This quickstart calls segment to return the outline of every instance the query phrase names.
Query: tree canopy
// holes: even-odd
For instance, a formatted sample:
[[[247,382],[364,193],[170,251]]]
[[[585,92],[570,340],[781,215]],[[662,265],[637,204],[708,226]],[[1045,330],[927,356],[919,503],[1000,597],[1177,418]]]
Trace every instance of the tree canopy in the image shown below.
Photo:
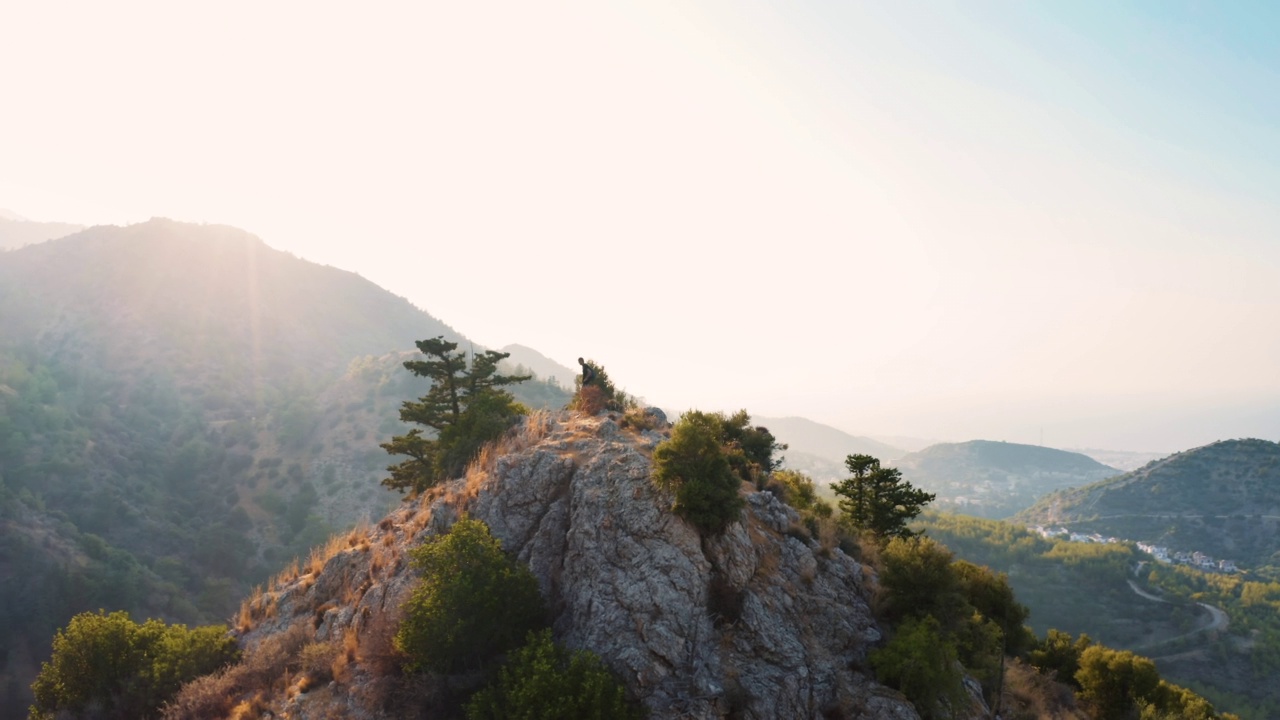
[[[914,534],[906,525],[923,510],[924,505],[934,500],[935,495],[916,488],[903,478],[899,469],[881,467],[880,461],[870,455],[853,454],[846,457],[846,466],[853,475],[837,483],[832,483],[831,487],[840,498],[839,505],[846,523],[856,530],[869,531],[880,537],[907,537]]]
[[[528,380],[528,375],[500,375],[497,364],[510,354],[489,350],[474,355],[468,364],[466,353],[457,351],[457,343],[446,341],[441,336],[415,343],[427,359],[407,360],[403,366],[415,375],[432,380],[431,389],[418,399],[404,402],[400,412],[400,420],[417,424],[434,431],[435,437],[428,437],[419,427],[380,445],[391,455],[408,455],[407,459],[386,468],[392,474],[381,483],[388,488],[417,493],[460,473],[483,445],[501,435],[525,410],[503,387]]]
[[[36,700],[30,711],[31,720],[42,720],[62,717],[138,719],[156,716],[159,706],[173,696],[187,680],[212,672],[237,658],[238,650],[225,625],[189,629],[183,625],[167,625],[158,619],[135,624],[123,610],[108,614],[100,612],[78,614],[54,637],[52,657],[43,667],[32,687]]]

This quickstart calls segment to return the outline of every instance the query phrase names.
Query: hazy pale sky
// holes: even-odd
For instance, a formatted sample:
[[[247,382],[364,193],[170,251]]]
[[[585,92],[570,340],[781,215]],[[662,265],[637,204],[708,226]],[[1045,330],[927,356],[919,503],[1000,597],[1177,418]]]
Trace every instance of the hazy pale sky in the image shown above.
[[[301,257],[359,272],[488,346],[522,342],[568,365],[582,354],[600,360],[622,386],[666,406],[805,416],[860,434],[1039,442],[1062,447],[1174,450],[1237,435],[1280,439],[1280,24],[1280,5],[1268,2],[601,2],[534,3],[36,2],[0,6],[0,206],[38,220],[125,224],[158,216],[235,225]]]

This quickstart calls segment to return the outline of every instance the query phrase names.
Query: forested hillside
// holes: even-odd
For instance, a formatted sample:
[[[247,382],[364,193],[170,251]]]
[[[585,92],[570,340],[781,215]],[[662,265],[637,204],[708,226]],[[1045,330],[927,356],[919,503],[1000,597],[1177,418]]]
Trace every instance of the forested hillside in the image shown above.
[[[952,549],[961,558],[1006,573],[1019,598],[1030,610],[1029,624],[1040,634],[1055,629],[1075,635],[1085,634],[1103,643],[1153,658],[1163,675],[1206,696],[1218,706],[1250,720],[1269,720],[1280,715],[1280,697],[1272,680],[1280,669],[1280,584],[1251,574],[1208,573],[1188,567],[1157,563],[1128,543],[1083,543],[1043,538],[1019,525],[946,513],[925,513],[916,526]]]
[[[379,517],[399,500],[377,484],[389,459],[376,444],[402,428],[396,416],[400,403],[421,393],[423,387],[400,367],[414,339],[457,334],[438,320],[352,273],[299,260],[233,228],[155,220],[131,227],[97,227],[69,237],[0,254],[0,485],[0,648],[0,715],[12,716],[26,706],[26,689],[55,629],[76,612],[102,607],[193,623],[225,619],[241,595],[288,560],[363,518]],[[534,381],[523,398],[536,405],[564,402],[567,392]]]
[[[1280,466],[1280,444],[1260,439],[1226,440],[1172,455],[1117,477],[1089,485],[1054,493],[1019,515],[1017,519],[1027,524],[1060,524],[1081,532],[1094,532],[1165,546],[1175,551],[1201,552],[1219,559],[1229,559],[1250,570],[1275,576],[1280,572]]]

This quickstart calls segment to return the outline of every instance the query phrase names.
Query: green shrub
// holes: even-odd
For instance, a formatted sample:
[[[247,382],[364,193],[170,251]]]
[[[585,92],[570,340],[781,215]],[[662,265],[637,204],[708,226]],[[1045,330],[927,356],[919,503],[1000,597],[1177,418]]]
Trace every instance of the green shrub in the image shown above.
[[[641,711],[627,702],[624,688],[595,655],[587,651],[570,652],[554,645],[549,629],[530,634],[527,644],[515,652],[496,680],[476,694],[466,706],[467,720],[623,720],[642,717]]]
[[[479,668],[497,655],[519,646],[528,633],[545,624],[545,608],[535,579],[528,569],[509,559],[483,522],[463,517],[447,534],[431,539],[412,551],[413,565],[422,573],[422,581],[403,606],[404,618],[394,640],[396,648],[407,656],[407,669],[451,673]]]
[[[930,615],[919,619],[913,618],[899,625],[893,638],[886,646],[871,653],[870,660],[880,681],[901,691],[913,704],[924,720],[932,720],[953,717],[953,711],[963,707],[968,701],[957,659],[956,649],[952,641],[941,632],[938,621]]]
[[[919,618],[930,614],[948,631],[959,627],[961,620],[970,614],[963,597],[959,574],[952,564],[952,555],[946,547],[928,537],[917,536],[908,538],[893,538],[883,549],[880,556],[882,566],[879,578],[883,594],[881,598],[880,608],[887,618],[894,621],[912,617]]]
[[[721,444],[721,421],[716,415],[693,411],[683,414],[673,429],[670,437],[654,450],[654,477],[659,486],[675,493],[674,511],[704,533],[718,533],[739,517],[744,504],[739,492],[741,482],[732,470],[727,456]]]
[[[224,625],[189,629],[183,625],[168,625],[158,620],[149,620],[141,625],[132,621],[126,612],[105,612],[77,614],[54,638],[52,656],[31,686],[36,700],[30,711],[31,718],[40,720],[65,716],[132,719],[155,717],[160,705],[175,695],[184,682],[218,669],[236,659],[239,651]]]

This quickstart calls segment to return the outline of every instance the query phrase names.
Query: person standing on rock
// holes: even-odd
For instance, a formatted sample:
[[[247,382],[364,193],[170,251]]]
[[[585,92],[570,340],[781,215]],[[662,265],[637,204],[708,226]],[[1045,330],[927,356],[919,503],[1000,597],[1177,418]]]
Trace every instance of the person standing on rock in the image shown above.
[[[596,378],[596,371],[590,364],[586,363],[582,357],[578,357],[578,362],[582,367],[582,380],[581,384],[584,388]]]

